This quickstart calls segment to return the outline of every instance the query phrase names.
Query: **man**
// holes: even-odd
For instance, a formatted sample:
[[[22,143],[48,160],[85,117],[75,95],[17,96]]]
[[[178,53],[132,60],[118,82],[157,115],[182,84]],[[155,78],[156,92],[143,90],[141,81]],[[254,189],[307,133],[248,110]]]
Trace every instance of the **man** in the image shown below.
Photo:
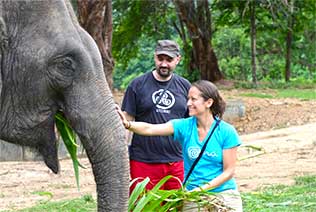
[[[122,110],[129,121],[130,120],[141,121],[155,124],[160,123],[164,123],[172,119],[187,117],[187,96],[190,85],[189,81],[179,76],[173,72],[181,58],[179,46],[176,42],[169,40],[159,40],[156,47],[154,57],[155,65],[155,69],[133,80],[128,87],[125,93],[122,104]],[[173,140],[172,136],[161,136],[147,137],[134,134],[131,143],[129,151],[130,153],[130,173],[132,180],[138,178],[138,182],[143,180],[144,178],[149,177],[151,182],[147,184],[147,189],[151,189],[163,178],[168,175],[174,176],[183,181],[184,174],[181,147],[179,143]],[[176,179],[172,178],[165,183],[161,188],[166,190],[177,189],[181,187],[181,183]],[[131,189],[131,192],[135,188],[135,182]]]

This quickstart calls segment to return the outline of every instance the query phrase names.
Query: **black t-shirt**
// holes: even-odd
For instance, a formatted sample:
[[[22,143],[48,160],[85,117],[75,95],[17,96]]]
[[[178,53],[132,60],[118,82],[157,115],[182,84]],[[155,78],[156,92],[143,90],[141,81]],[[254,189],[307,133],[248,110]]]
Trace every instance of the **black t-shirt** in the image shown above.
[[[175,74],[174,73],[170,80],[166,82],[162,82],[155,79],[152,72],[148,72],[132,81],[128,87],[125,93],[122,104],[122,110],[135,117],[135,121],[141,121],[151,123],[165,123],[172,119],[187,117],[187,97],[190,86],[189,81]],[[130,159],[143,162],[154,163],[162,163],[173,162],[182,160],[182,152],[180,143],[173,140],[172,136],[143,136],[134,134],[130,148]],[[157,99],[167,86],[169,82],[170,84],[168,88],[156,106],[154,106]]]

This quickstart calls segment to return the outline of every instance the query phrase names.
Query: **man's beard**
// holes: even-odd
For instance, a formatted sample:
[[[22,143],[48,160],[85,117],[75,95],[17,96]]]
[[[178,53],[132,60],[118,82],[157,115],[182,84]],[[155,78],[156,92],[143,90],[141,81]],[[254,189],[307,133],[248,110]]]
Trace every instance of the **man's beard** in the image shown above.
[[[158,75],[162,78],[167,78],[172,74],[172,70],[171,70],[167,68],[161,67],[157,67],[156,70]]]

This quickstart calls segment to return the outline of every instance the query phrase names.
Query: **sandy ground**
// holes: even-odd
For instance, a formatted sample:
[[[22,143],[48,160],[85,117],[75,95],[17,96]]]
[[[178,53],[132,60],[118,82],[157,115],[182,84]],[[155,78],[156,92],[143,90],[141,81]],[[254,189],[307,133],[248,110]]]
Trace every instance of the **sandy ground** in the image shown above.
[[[237,181],[242,192],[254,190],[266,186],[274,184],[289,184],[293,183],[295,177],[305,175],[316,175],[316,101],[303,101],[291,99],[271,100],[252,98],[240,98],[245,102],[246,108],[246,116],[233,122],[241,135],[243,141],[243,145],[239,150],[239,161],[236,173]],[[16,209],[29,207],[44,201],[55,201],[65,199],[70,199],[87,194],[95,197],[95,186],[93,177],[89,163],[86,158],[81,158],[80,162],[85,165],[88,169],[80,169],[80,191],[77,190],[71,161],[66,159],[60,161],[61,170],[60,174],[56,175],[49,171],[43,162],[0,162],[0,210]],[[230,91],[222,94],[227,98],[234,96],[234,92],[241,92],[239,91]],[[261,148],[261,151],[248,148],[247,145],[252,145]]]
[[[274,184],[285,184],[289,185],[295,182],[293,178],[304,175],[316,175],[316,136],[315,132],[316,128],[316,123],[312,123],[305,125],[292,127],[276,130],[245,135],[240,136],[243,140],[243,144],[239,150],[239,156],[240,160],[237,168],[236,175],[237,181],[239,185],[240,191],[250,191]],[[262,149],[258,150],[248,147],[254,146]]]

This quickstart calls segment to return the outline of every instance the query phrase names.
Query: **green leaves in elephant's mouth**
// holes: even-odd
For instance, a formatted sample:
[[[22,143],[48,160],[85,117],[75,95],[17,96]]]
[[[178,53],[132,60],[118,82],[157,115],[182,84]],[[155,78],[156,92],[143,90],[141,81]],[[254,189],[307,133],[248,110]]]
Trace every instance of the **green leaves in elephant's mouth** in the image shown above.
[[[55,114],[55,121],[58,132],[60,134],[69,154],[72,160],[74,169],[77,186],[78,190],[80,189],[79,182],[79,166],[83,168],[86,168],[80,164],[78,160],[77,153],[77,149],[78,145],[76,142],[76,136],[68,121],[64,115],[63,112],[59,111]]]

